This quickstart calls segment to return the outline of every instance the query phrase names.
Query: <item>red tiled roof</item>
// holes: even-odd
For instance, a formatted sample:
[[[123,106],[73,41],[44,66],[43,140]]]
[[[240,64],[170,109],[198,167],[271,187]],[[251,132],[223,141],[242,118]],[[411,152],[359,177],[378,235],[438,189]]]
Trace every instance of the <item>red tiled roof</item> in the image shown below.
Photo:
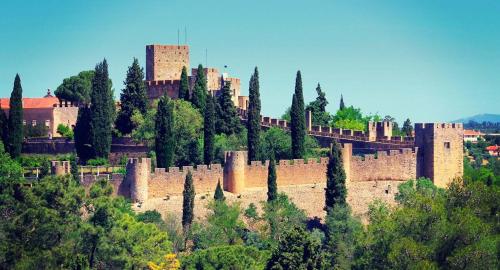
[[[23,98],[23,108],[25,109],[42,108],[52,108],[55,104],[59,103],[59,102],[58,98],[54,97],[44,97],[42,98]],[[9,109],[10,107],[9,102],[10,98],[1,98],[0,100],[1,108],[4,109]]]
[[[464,136],[478,136],[483,135],[480,131],[470,130],[466,130],[468,129],[464,130]]]
[[[486,147],[486,150],[489,151],[498,151],[500,147],[500,146],[496,145],[492,146],[490,146]]]

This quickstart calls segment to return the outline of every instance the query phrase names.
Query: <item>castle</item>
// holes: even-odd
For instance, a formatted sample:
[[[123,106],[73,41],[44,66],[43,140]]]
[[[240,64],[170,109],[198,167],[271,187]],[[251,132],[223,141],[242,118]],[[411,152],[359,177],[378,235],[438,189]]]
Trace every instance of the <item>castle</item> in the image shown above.
[[[431,124],[416,124],[414,148],[377,151],[373,154],[353,155],[353,143],[344,143],[342,147],[342,158],[348,182],[370,182],[391,180],[402,181],[424,177],[432,179],[437,187],[445,187],[456,177],[461,177],[463,173],[463,124]],[[225,153],[225,164],[199,165],[195,169],[191,166],[164,168],[157,168],[151,172],[151,162],[150,158],[130,159],[127,165],[127,173],[121,184],[127,187],[122,195],[129,197],[134,201],[143,201],[153,198],[160,198],[170,194],[181,194],[183,190],[184,179],[188,171],[192,172],[194,185],[197,192],[208,192],[213,191],[218,181],[223,183],[224,190],[238,194],[249,188],[266,187],[269,162],[253,161],[247,164],[247,151],[231,151]],[[276,167],[278,186],[284,186],[325,183],[328,158],[305,160],[301,159],[289,160],[280,160]]]
[[[184,66],[189,71],[190,64],[189,61],[189,46],[185,45],[148,45],[146,48],[146,83],[148,91],[148,96],[151,100],[156,99],[166,94],[172,98],[177,98],[180,82],[181,73]],[[232,100],[236,107],[246,108],[248,101],[248,96],[240,96],[241,90],[241,83],[239,78],[235,78],[229,77],[226,73],[220,74],[216,68],[210,67],[203,68],[207,82],[207,89],[212,96],[218,96],[222,88],[224,83],[230,83],[230,87],[232,96]],[[191,70],[191,76],[188,76],[190,85],[190,89],[193,89],[198,70],[196,67]]]

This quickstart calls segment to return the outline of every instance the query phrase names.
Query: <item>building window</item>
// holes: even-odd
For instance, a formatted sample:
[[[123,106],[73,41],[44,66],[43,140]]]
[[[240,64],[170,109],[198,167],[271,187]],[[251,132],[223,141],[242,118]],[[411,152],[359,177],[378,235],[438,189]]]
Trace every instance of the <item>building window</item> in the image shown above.
[[[50,120],[45,120],[45,125],[46,127],[50,127]]]
[[[37,125],[37,121],[36,120],[32,120],[32,126],[36,126]]]
[[[23,125],[26,126],[26,120],[23,120]]]
[[[444,142],[444,148],[446,149],[450,149],[450,142]]]

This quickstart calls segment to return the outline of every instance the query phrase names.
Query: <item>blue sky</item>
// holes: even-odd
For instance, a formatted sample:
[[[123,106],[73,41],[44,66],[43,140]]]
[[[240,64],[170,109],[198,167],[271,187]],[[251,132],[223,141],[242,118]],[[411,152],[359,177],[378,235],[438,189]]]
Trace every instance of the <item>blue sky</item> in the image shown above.
[[[0,96],[5,97],[11,93],[15,72],[20,73],[25,96],[42,96],[47,88],[55,89],[64,78],[92,68],[106,56],[117,97],[122,88],[126,70],[136,56],[144,67],[145,44],[177,44],[177,30],[181,28],[181,42],[186,27],[191,53],[191,66],[205,62],[205,50],[208,49],[208,64],[223,70],[224,64],[232,76],[242,78],[242,93],[248,93],[248,81],[254,66],[259,66],[263,114],[279,117],[290,104],[297,70],[302,70],[305,100],[310,101],[316,97],[315,86],[320,81],[330,103],[328,109],[333,112],[337,109],[341,92],[347,105],[359,106],[363,112],[394,116],[400,122],[408,117],[414,122],[446,121],[481,113],[500,113],[500,1],[437,1],[429,0],[407,1],[311,1],[220,1],[4,1],[0,6]]]

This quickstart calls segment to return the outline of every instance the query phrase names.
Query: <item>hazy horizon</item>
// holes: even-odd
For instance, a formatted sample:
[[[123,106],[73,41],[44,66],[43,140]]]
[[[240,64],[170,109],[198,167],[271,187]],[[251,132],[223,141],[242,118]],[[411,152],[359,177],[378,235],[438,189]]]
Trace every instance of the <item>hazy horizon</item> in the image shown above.
[[[500,1],[404,1],[352,1],[341,3],[337,1],[312,1],[234,2],[230,1],[206,2],[188,5],[181,1],[150,1],[140,3],[131,1],[94,1],[66,3],[55,1],[25,1],[20,3],[4,3],[0,16],[2,47],[0,51],[0,97],[9,97],[15,74],[20,73],[25,97],[39,97],[44,95],[47,88],[55,90],[62,80],[83,70],[93,69],[96,63],[107,58],[116,98],[119,98],[127,68],[135,57],[145,67],[145,46],[149,44],[178,44],[178,29],[181,33],[180,42],[184,43],[184,29],[187,29],[191,68],[206,62],[204,50],[208,50],[208,65],[241,79],[242,94],[248,94],[248,81],[254,66],[259,68],[263,114],[279,117],[290,104],[297,70],[302,71],[305,101],[309,102],[316,97],[315,86],[320,82],[329,102],[328,111],[335,112],[342,93],[346,104],[361,108],[364,113],[375,113],[394,116],[399,123],[408,117],[414,122],[449,121],[484,113],[500,114]]]

